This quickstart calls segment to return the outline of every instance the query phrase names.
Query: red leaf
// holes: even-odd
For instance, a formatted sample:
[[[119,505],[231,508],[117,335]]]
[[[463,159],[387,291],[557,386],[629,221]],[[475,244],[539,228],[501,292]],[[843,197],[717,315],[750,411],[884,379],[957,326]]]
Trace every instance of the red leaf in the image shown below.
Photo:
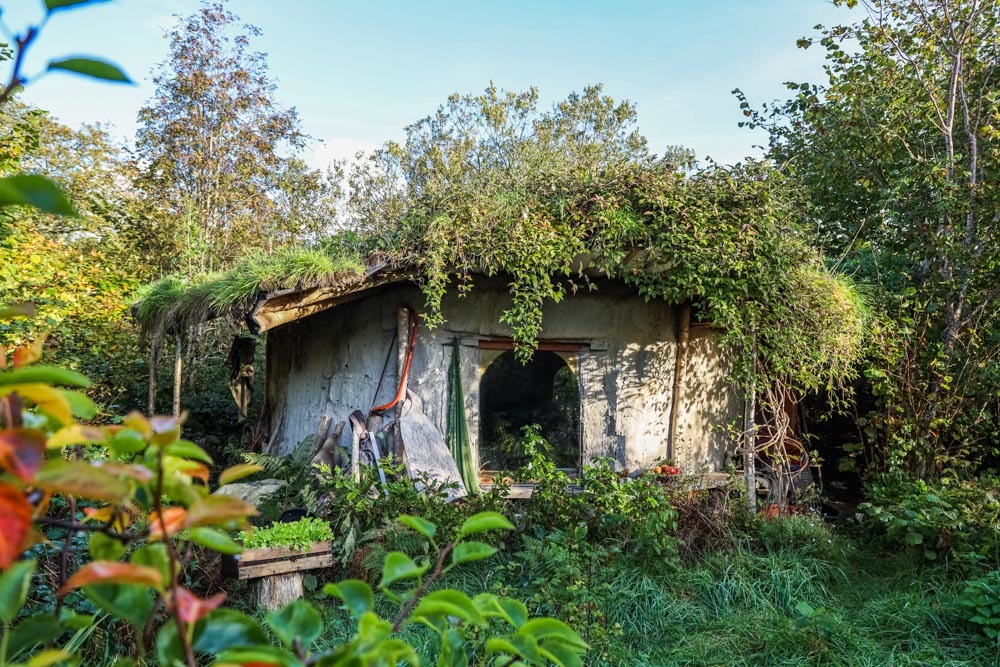
[[[165,533],[168,536],[176,533],[182,529],[185,525],[185,521],[188,513],[183,507],[175,506],[163,509],[162,517],[156,512],[151,513],[149,518],[150,540],[154,541],[163,539]]]
[[[209,468],[203,464],[195,464],[193,465],[184,467],[183,472],[193,478],[201,480],[207,484],[210,473]]]
[[[31,482],[42,464],[45,450],[45,435],[39,431],[20,428],[16,429],[8,428],[0,431],[0,464],[4,469],[26,482]]]
[[[4,484],[0,484],[0,569],[5,569],[11,565],[22,552],[31,529],[32,515],[31,506],[21,491],[11,486]]]
[[[177,587],[174,591],[174,601],[181,620],[188,624],[196,622],[222,604],[226,597],[226,593],[222,592],[206,599],[201,599],[183,587]]]
[[[29,345],[22,345],[15,348],[12,359],[14,369],[36,362],[42,355],[42,348],[49,335],[45,334],[37,338],[34,342]]]
[[[158,589],[162,589],[163,582],[160,572],[154,568],[126,563],[107,561],[93,561],[83,566],[70,578],[62,589],[61,593],[80,587],[98,583],[105,584],[122,584],[145,585]]]

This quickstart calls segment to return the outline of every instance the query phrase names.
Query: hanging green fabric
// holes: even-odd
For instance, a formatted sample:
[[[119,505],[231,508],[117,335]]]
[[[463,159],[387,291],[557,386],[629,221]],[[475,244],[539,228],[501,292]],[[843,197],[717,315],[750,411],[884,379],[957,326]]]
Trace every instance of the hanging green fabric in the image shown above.
[[[452,345],[453,349],[449,372],[448,417],[446,439],[448,447],[458,467],[461,476],[467,490],[471,494],[479,494],[478,476],[473,460],[468,430],[461,379],[460,349],[457,337]]]

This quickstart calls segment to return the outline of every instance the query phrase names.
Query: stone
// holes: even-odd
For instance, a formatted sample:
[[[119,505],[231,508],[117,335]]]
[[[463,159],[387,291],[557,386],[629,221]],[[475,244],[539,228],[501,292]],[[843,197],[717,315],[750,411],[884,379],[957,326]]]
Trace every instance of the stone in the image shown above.
[[[286,485],[285,481],[273,478],[253,481],[228,484],[218,489],[215,493],[219,495],[225,495],[235,497],[256,507],[266,498],[279,490]]]

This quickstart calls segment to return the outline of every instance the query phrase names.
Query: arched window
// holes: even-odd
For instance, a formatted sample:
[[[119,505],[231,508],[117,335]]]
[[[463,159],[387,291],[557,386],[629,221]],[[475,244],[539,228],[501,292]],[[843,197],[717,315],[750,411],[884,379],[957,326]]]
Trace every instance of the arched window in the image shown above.
[[[512,350],[501,353],[486,369],[480,383],[480,443],[479,450],[480,468],[484,471],[515,470],[527,463],[522,443],[522,428],[536,424],[548,445],[543,453],[560,468],[576,470],[579,466],[581,455],[580,390],[576,375],[563,357],[551,351],[537,351],[528,363],[522,365]]]

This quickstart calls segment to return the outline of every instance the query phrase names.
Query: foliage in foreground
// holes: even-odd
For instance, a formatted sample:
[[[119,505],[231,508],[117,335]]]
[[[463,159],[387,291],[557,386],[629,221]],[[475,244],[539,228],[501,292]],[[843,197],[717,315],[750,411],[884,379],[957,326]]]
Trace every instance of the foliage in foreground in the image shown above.
[[[487,511],[466,518],[453,536],[437,544],[437,526],[419,517],[403,516],[399,521],[428,541],[433,558],[419,563],[400,551],[387,554],[378,588],[399,606],[391,623],[373,612],[374,595],[367,583],[351,579],[328,587],[326,592],[342,600],[357,621],[357,631],[346,642],[317,654],[310,649],[323,631],[319,614],[309,602],[299,601],[266,617],[264,626],[244,613],[222,607],[226,594],[198,598],[187,581],[196,547],[233,555],[242,549],[228,534],[258,511],[236,498],[209,493],[210,457],[196,444],[180,439],[180,418],[128,415],[120,426],[95,427],[78,424],[74,417],[93,415],[93,405],[82,394],[53,385],[86,386],[80,374],[38,365],[39,347],[14,349],[11,370],[0,370],[0,570],[0,602],[4,639],[0,644],[0,664],[32,656],[33,665],[74,659],[74,640],[60,642],[75,614],[63,614],[63,598],[79,588],[105,616],[104,621],[130,628],[135,638],[131,658],[144,661],[152,648],[159,664],[193,667],[208,656],[218,665],[260,662],[285,666],[420,663],[412,646],[393,635],[409,624],[422,623],[442,636],[438,665],[468,664],[466,644],[473,629],[489,636],[484,653],[510,663],[576,665],[586,645],[566,624],[551,618],[530,619],[524,604],[484,592],[474,598],[455,590],[430,590],[436,579],[459,565],[491,557],[497,549],[472,538],[488,531],[514,528],[502,515]],[[61,551],[64,566],[58,576],[55,608],[40,627],[37,614],[21,614],[37,561],[17,559],[32,542],[32,523],[43,531],[49,528],[89,535],[84,563],[71,574],[64,565],[73,558],[71,540],[63,536]],[[219,484],[231,483],[260,469],[242,464],[219,473]],[[277,639],[273,644],[263,626]]]
[[[960,598],[967,584],[954,568],[916,558],[850,532],[832,530],[817,519],[799,516],[767,520],[746,517],[738,497],[714,501],[704,494],[696,504],[688,505],[680,523],[703,522],[704,530],[715,531],[721,523],[725,536],[704,550],[679,549],[683,557],[634,559],[628,543],[610,538],[595,540],[591,531],[569,524],[536,525],[504,540],[501,550],[489,559],[442,577],[441,585],[473,593],[484,590],[523,600],[531,613],[557,616],[574,628],[592,648],[585,656],[587,665],[609,665],[955,665],[993,664],[998,646],[980,632]],[[437,641],[427,629],[412,626],[404,634],[424,658],[434,658]],[[347,632],[338,611],[320,603],[334,642]],[[386,536],[388,549],[420,550],[411,540]],[[376,594],[376,608],[392,603]],[[379,567],[366,574],[378,581]]]

